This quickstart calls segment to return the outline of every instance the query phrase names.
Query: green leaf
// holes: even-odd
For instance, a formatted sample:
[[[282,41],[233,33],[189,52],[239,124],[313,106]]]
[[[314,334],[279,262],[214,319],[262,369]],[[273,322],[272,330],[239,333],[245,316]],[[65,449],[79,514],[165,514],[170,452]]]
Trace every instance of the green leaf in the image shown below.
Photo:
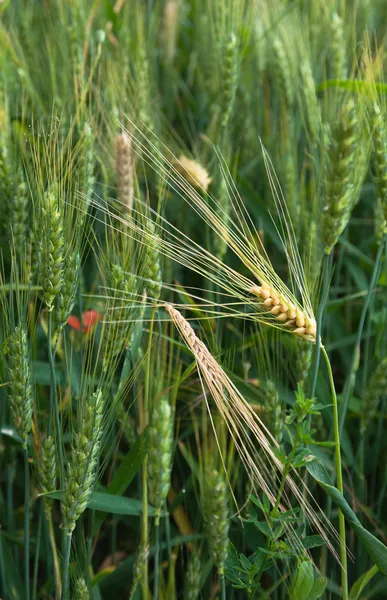
[[[147,453],[147,429],[144,429],[128,453],[121,462],[119,466],[116,470],[107,491],[108,494],[122,495],[126,490],[139,470]]]
[[[320,598],[323,594],[326,588],[328,581],[327,579],[323,577],[319,577],[319,578],[315,580],[311,590],[308,597],[308,600],[316,600]]]
[[[0,434],[8,437],[14,441],[18,443],[23,443],[22,439],[17,432],[13,427],[2,427],[0,430]]]
[[[321,536],[317,535],[311,535],[302,540],[302,545],[303,543],[304,548],[309,549],[322,546],[325,543]]]
[[[24,587],[20,578],[18,571],[17,572],[18,563],[12,556],[4,535],[0,535],[0,544],[1,564],[3,565],[5,573],[0,572],[3,591],[8,590],[8,594],[7,598],[11,600],[17,600],[24,597]]]
[[[300,566],[294,582],[291,588],[290,595],[290,600],[308,600],[314,583],[314,575],[313,566],[310,561],[303,561]]]
[[[137,516],[141,514],[142,510],[142,502],[138,499],[128,498],[103,492],[94,492],[87,505],[88,509],[99,511],[112,514]],[[56,491],[42,494],[40,495],[42,496],[62,501],[63,491]],[[154,510],[150,505],[148,508],[149,514],[154,514]]]
[[[379,540],[364,528],[349,505],[340,491],[329,483],[327,475],[324,471],[319,471],[316,465],[318,463],[313,463],[311,469],[307,468],[310,473],[317,482],[332,499],[342,512],[350,526],[351,526],[366,550],[368,554],[375,564],[384,575],[387,575],[387,547]],[[320,474],[325,481],[319,478]]]
[[[349,600],[358,600],[360,597],[360,595],[366,586],[371,580],[379,571],[378,567],[375,564],[373,567],[357,579],[357,580],[353,585],[350,591]]]

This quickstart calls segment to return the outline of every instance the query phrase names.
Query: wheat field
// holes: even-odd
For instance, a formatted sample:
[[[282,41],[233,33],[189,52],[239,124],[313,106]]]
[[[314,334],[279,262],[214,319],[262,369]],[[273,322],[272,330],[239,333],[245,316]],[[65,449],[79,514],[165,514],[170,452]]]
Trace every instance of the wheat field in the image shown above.
[[[384,0],[0,0],[0,600],[333,600],[385,600],[387,593],[387,87],[385,83],[387,14]]]

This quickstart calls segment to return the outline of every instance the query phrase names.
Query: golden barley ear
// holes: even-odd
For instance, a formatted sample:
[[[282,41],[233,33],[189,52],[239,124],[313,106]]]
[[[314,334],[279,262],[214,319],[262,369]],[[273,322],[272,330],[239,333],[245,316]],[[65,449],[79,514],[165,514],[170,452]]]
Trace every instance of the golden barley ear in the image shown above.
[[[230,379],[205,345],[197,336],[189,323],[177,309],[167,303],[164,307],[181,335],[185,343],[194,355],[199,373],[206,387],[215,403],[220,415],[225,421],[241,460],[250,478],[254,490],[259,488],[267,495],[274,507],[284,467],[276,454],[278,443],[261,420]],[[327,519],[321,509],[316,510],[312,505],[313,498],[301,478],[294,472],[297,478],[296,482],[289,474],[286,478],[287,485],[302,508],[306,517],[323,538],[334,555],[338,556],[327,534],[327,529],[336,540],[337,533]],[[291,507],[289,500],[285,493],[279,509],[285,511]],[[300,548],[301,543],[294,532],[290,531],[289,536],[294,544]],[[262,453],[257,451],[257,442]],[[217,435],[214,429],[216,440]]]

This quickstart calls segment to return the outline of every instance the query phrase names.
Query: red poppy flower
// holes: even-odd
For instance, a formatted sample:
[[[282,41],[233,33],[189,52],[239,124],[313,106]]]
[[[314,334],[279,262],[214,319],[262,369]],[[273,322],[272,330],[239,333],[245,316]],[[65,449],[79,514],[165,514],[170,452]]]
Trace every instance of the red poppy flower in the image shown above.
[[[82,329],[82,333],[89,333],[98,323],[104,316],[96,310],[91,309],[82,313],[82,327],[80,320],[76,316],[72,315],[69,318],[67,323],[73,330],[79,331]]]

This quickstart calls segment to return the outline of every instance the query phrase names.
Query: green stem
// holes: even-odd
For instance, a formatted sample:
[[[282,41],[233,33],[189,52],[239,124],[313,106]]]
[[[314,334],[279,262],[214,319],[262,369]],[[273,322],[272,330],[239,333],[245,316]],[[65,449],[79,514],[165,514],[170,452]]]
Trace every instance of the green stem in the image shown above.
[[[49,531],[49,536],[52,552],[54,564],[55,581],[57,598],[61,598],[61,586],[60,567],[57,549],[54,530],[51,507],[46,507],[46,515]]]
[[[160,544],[160,526],[157,524],[155,534],[155,547],[154,566],[154,585],[153,600],[158,600],[159,590],[159,566]]]
[[[317,319],[316,345],[315,352],[314,361],[313,376],[310,396],[313,398],[315,394],[320,358],[320,345],[317,341],[321,340],[321,335],[323,324],[323,319],[328,297],[330,277],[331,277],[333,254],[331,253],[330,255],[324,254],[323,261],[323,279],[321,299],[318,310]]]
[[[144,403],[144,414],[143,416],[144,426],[146,426],[148,422],[148,416],[150,395],[151,383],[151,349],[153,333],[154,319],[155,311],[158,309],[154,308],[152,314],[151,321],[150,321],[147,363],[146,368],[147,368],[145,384]],[[147,482],[147,467],[148,457],[146,456],[143,464],[142,473],[142,544],[145,549],[148,545],[148,505]],[[148,562],[147,560],[144,566],[142,585],[143,595],[143,600],[148,600],[149,593],[148,574]]]
[[[64,463],[62,447],[60,436],[60,419],[56,385],[55,358],[52,347],[52,311],[48,311],[48,353],[50,372],[50,405],[49,412],[48,435],[52,434],[53,419],[55,418],[56,431],[58,443],[57,444],[58,455],[59,459],[60,473],[64,475]]]
[[[226,580],[224,576],[224,574],[221,578],[221,600],[226,600]]]
[[[292,449],[286,462],[284,469],[283,469],[280,487],[278,491],[276,501],[271,514],[272,518],[276,518],[278,511],[279,506],[285,486],[287,477],[289,473],[292,463],[298,447],[297,442]]]
[[[355,371],[358,357],[363,330],[368,309],[377,279],[384,246],[386,244],[387,236],[385,235],[378,249],[378,252],[376,258],[368,292],[362,311],[361,315],[354,349],[349,373],[344,390],[342,406],[340,416],[339,431],[341,435],[346,416],[353,379],[353,375]]]
[[[337,486],[338,490],[343,494],[343,484],[341,458],[339,421],[338,412],[338,405],[334,382],[333,375],[329,358],[324,346],[321,343],[321,351],[325,359],[327,368],[332,397],[333,409],[333,428],[335,447],[335,459]],[[340,548],[341,574],[342,590],[342,600],[348,600],[347,564],[346,543],[345,518],[343,514],[339,508],[338,512],[339,524]]]
[[[30,600],[30,567],[29,563],[30,559],[29,550],[29,509],[30,487],[29,462],[28,461],[28,451],[26,447],[24,450],[24,490],[25,494],[24,501],[24,563],[25,567],[24,571],[25,579],[25,599]]]
[[[62,591],[61,600],[66,600],[68,596],[69,578],[69,569],[70,557],[72,537],[72,533],[66,533],[65,548],[63,567],[63,586]]]
[[[37,583],[39,563],[40,554],[41,534],[43,518],[44,507],[43,506],[44,501],[42,501],[40,505],[39,517],[38,524],[36,540],[36,547],[35,554],[33,575],[32,600],[36,600],[37,588]]]

